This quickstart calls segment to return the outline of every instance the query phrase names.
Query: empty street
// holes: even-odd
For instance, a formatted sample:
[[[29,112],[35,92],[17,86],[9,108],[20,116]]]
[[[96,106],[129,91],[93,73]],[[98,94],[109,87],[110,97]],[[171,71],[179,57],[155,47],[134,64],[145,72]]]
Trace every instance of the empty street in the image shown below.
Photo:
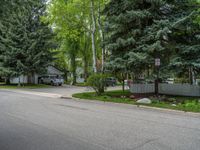
[[[200,150],[200,115],[196,114],[172,111],[151,109],[147,108],[140,108],[130,105],[106,103],[93,101],[76,100],[68,99],[53,98],[28,94],[24,94],[13,91],[0,91],[0,150]]]

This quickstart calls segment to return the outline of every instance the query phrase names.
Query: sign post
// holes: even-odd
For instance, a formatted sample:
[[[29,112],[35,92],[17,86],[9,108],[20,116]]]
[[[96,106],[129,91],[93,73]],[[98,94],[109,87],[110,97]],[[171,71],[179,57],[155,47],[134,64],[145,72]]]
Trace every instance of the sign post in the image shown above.
[[[157,76],[155,82],[155,93],[158,97],[159,91],[159,70],[161,63],[160,58],[156,58],[155,61],[155,65],[157,72]]]

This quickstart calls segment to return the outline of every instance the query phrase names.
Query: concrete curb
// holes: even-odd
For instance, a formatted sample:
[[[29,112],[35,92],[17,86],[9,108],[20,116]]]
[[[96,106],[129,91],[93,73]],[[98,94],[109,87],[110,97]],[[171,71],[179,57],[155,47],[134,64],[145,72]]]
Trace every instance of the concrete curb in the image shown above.
[[[64,99],[73,99],[73,97],[62,96],[59,98]]]
[[[109,102],[96,100],[84,99],[72,97],[69,99],[80,101],[85,101],[83,100],[90,102],[101,102],[105,104],[105,103],[110,104],[121,105],[126,106],[130,106],[140,108],[148,109],[153,110],[157,110],[165,112],[173,112],[192,115],[199,116],[200,118],[200,113],[196,112],[197,113],[193,112],[188,112],[179,110],[175,110],[166,108],[161,108],[148,106],[140,105],[129,104],[121,103]]]

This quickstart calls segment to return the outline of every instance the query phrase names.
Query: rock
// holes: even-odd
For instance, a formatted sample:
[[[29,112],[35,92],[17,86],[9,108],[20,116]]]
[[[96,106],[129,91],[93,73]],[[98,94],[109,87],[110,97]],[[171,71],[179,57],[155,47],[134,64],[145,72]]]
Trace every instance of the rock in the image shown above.
[[[166,101],[173,103],[177,102],[176,101],[176,99],[174,98],[168,98],[168,100]]]
[[[137,103],[144,104],[151,104],[153,102],[151,100],[147,98],[142,98],[144,99],[137,100]]]
[[[135,99],[135,96],[133,95],[130,96],[131,99]]]
[[[172,104],[171,106],[176,107],[177,105],[176,104]]]

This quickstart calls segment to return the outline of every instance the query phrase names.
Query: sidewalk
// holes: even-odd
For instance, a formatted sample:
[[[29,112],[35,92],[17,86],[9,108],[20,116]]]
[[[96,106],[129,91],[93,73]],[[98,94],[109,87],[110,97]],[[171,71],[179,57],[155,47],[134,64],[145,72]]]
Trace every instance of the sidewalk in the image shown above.
[[[92,88],[88,87],[83,87],[71,86],[71,88],[65,92],[64,93],[62,96],[62,98],[72,98],[72,95],[77,93],[90,92],[94,92],[94,90]],[[108,91],[117,90],[121,90],[122,89],[121,86],[118,86],[114,87],[110,87],[106,90]]]
[[[34,89],[11,89],[7,90],[5,89],[6,91],[10,91],[18,93],[33,95],[41,96],[45,97],[58,98],[67,98],[71,99],[73,94],[78,93],[89,92],[93,92],[93,89],[88,87],[73,86],[69,85],[64,85],[61,87],[52,87],[48,88]],[[110,87],[106,90],[119,90],[122,88],[118,86],[115,87]]]

